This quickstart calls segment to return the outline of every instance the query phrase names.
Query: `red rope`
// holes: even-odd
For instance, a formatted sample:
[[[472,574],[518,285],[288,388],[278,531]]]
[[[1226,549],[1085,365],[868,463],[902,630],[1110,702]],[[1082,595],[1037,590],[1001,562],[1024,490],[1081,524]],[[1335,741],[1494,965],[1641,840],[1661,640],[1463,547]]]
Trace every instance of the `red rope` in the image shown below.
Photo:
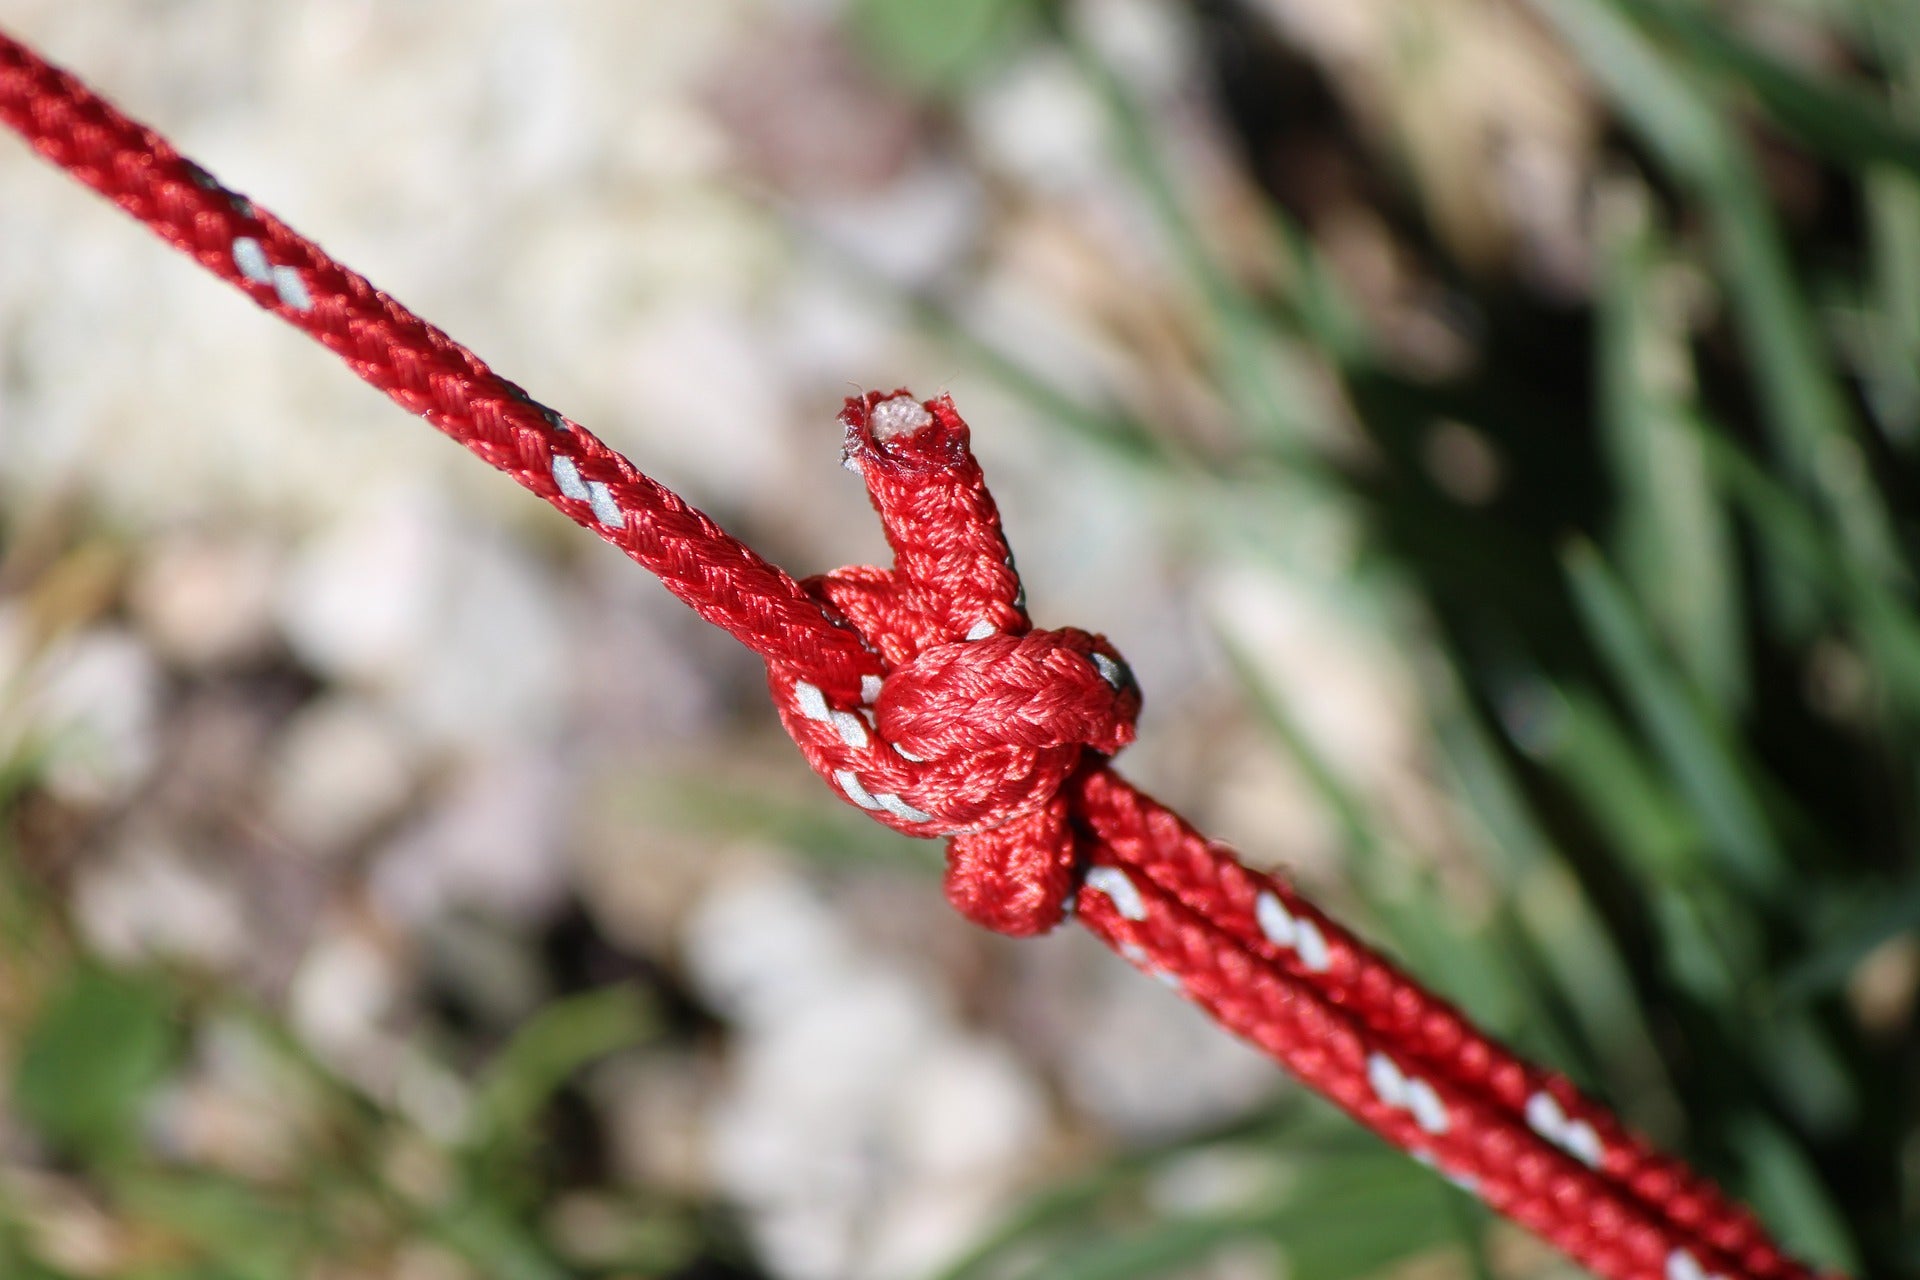
[[[995,508],[952,403],[873,393],[846,403],[847,460],[862,473],[894,554],[893,568],[852,567],[798,584],[575,423],[540,405],[443,334],[182,157],[164,140],[0,32],[0,117],[41,153],[335,353],[365,380],[632,557],[694,609],[766,659],[776,710],[813,768],[848,800],[897,831],[949,838],[947,894],[957,909],[984,926],[1015,935],[1043,932],[1070,915],[1142,970],[1158,975],[1365,1124],[1609,1280],[1809,1280],[1813,1273],[1781,1252],[1754,1217],[1680,1162],[1654,1150],[1562,1077],[1525,1063],[1312,907],[1281,879],[1253,872],[1112,772],[1106,759],[1131,740],[1141,697],[1126,666],[1105,639],[1076,630],[1032,630]]]

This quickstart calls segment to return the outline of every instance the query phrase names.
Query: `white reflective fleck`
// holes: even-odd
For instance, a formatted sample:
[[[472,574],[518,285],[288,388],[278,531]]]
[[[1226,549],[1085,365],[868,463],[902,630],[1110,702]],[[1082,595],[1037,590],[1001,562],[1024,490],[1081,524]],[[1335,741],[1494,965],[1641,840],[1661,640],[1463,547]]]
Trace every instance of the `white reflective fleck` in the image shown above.
[[[551,472],[562,495],[573,500],[585,500],[590,495],[587,486],[581,479],[576,465],[571,458],[556,454],[552,459]]]
[[[851,801],[865,809],[878,810],[882,808],[880,801],[870,794],[851,770],[835,770],[832,777]]]
[[[233,242],[232,255],[236,267],[247,280],[260,284],[273,284],[273,270],[259,241],[251,237],[239,237]]]
[[[594,481],[587,484],[588,496],[596,518],[602,525],[610,527],[623,527],[625,522],[625,515],[613,497],[608,486],[604,482]]]
[[[1432,1086],[1425,1079],[1413,1079],[1408,1082],[1406,1090],[1407,1106],[1422,1129],[1429,1133],[1438,1134],[1446,1132],[1450,1126],[1447,1109]]]
[[[1301,918],[1296,921],[1296,950],[1306,968],[1314,972],[1326,972],[1331,966],[1330,952],[1323,934],[1313,920]]]
[[[830,712],[821,690],[816,686],[806,681],[796,681],[794,688],[796,707],[804,717],[817,721],[824,721],[829,718]]]
[[[859,716],[843,711],[832,711],[829,718],[846,746],[855,750],[861,750],[867,747],[869,740],[864,724]]]
[[[932,815],[913,807],[896,795],[889,793],[879,793],[872,797],[880,807],[905,821],[920,823],[932,821]]]
[[[303,312],[312,310],[313,300],[299,272],[291,266],[275,266],[271,273],[273,284],[282,303],[292,309]]]
[[[1096,866],[1087,871],[1084,882],[1086,887],[1102,892],[1111,900],[1115,909],[1123,918],[1133,921],[1145,920],[1147,914],[1144,902],[1138,890],[1125,872],[1116,867]]]

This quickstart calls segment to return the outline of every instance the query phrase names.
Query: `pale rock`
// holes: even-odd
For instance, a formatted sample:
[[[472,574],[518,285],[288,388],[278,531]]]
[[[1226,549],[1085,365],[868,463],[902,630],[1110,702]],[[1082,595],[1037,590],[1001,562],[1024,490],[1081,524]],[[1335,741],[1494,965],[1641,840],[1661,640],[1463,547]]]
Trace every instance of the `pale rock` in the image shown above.
[[[853,1261],[858,1245],[854,1226],[839,1211],[838,1197],[828,1191],[777,1204],[758,1206],[752,1217],[753,1233],[763,1255],[776,1261],[781,1280],[863,1280]]]
[[[1419,723],[1417,685],[1409,663],[1414,654],[1384,646],[1378,630],[1336,603],[1337,596],[1306,575],[1281,575],[1242,569],[1217,572],[1203,588],[1204,607],[1281,698],[1307,738],[1326,755],[1335,772],[1376,794],[1409,783],[1417,773],[1421,749],[1412,728]]]
[[[326,677],[382,690],[422,740],[454,747],[539,736],[559,723],[564,677],[561,601],[548,575],[527,554],[492,530],[457,521],[434,492],[401,486],[383,491],[303,548],[283,582],[277,608],[289,641],[302,659]]]
[[[738,1036],[730,1075],[709,1116],[713,1176],[720,1190],[746,1207],[751,1229],[786,1273],[804,1280],[866,1280],[927,1270],[984,1227],[1043,1132],[1045,1108],[1037,1086],[1002,1048],[960,1031],[933,981],[903,969],[878,965],[817,897],[783,874],[762,873],[718,887],[687,927],[687,967],[697,989],[736,1018]]]
[[[27,675],[34,659],[35,622],[23,599],[17,598],[0,600],[0,685],[14,686]]]
[[[876,1215],[862,1236],[863,1276],[873,1280],[890,1280],[894,1277],[935,1275],[978,1243],[1018,1204],[1001,1183],[1008,1180],[904,1181],[891,1186],[882,1214]]]
[[[705,1000],[735,1023],[751,1028],[784,1020],[793,1006],[828,993],[840,974],[858,966],[851,940],[799,878],[770,870],[718,886],[689,920],[683,944],[690,979]]]
[[[602,1114],[608,1117],[608,1140],[615,1164],[627,1180],[673,1195],[695,1198],[712,1193],[707,1147],[706,1114],[714,1085],[712,1064],[704,1058],[685,1055],[649,1053],[621,1055],[595,1068],[588,1077],[588,1088]]]
[[[129,607],[139,628],[163,657],[187,667],[209,667],[250,657],[261,651],[273,636],[272,606],[277,568],[276,555],[264,541],[187,535],[163,540],[153,555],[144,558],[134,574],[129,591]]]
[[[1072,9],[1077,29],[1096,48],[1131,91],[1165,95],[1183,91],[1192,82],[1197,52],[1193,46],[1193,24],[1175,12],[1151,0],[1081,0]]]
[[[779,1200],[832,1187],[843,1199],[843,1212],[879,1193],[885,1171],[898,1160],[889,1114],[896,1078],[921,1056],[922,1043],[940,1034],[940,1022],[927,1011],[935,996],[894,975],[870,970],[842,972],[824,998],[792,1006],[794,1015],[760,1028],[739,1045],[732,1089],[722,1097],[714,1115],[713,1148],[717,1177],[735,1193],[754,1200]]]
[[[1215,1146],[1199,1148],[1162,1162],[1144,1187],[1144,1195],[1156,1213],[1169,1217],[1225,1216],[1257,1209],[1260,1204],[1278,1203],[1285,1179],[1270,1154],[1241,1147]]]
[[[564,791],[557,768],[551,758],[531,753],[506,752],[470,761],[421,818],[400,833],[374,864],[370,888],[376,905],[394,923],[418,926],[452,910],[470,909],[513,920],[536,921],[547,915],[564,896],[566,866],[561,856],[565,827]]]
[[[595,556],[583,569],[582,591],[574,603],[568,637],[568,739],[579,750],[619,760],[682,755],[691,743],[712,739],[726,724],[737,691],[760,678],[763,667],[752,654],[702,620],[620,556]]]
[[[58,641],[33,673],[23,703],[30,736],[45,744],[43,782],[53,792],[79,804],[104,804],[125,797],[154,766],[162,677],[152,655],[133,635],[116,628],[98,628]]]
[[[245,1178],[271,1180],[293,1176],[300,1166],[302,1137],[321,1116],[312,1083],[254,1028],[239,1018],[217,1016],[196,1028],[191,1072],[161,1092],[149,1110],[148,1129],[155,1143],[171,1158],[209,1166]]]
[[[288,726],[276,746],[268,772],[267,813],[277,830],[297,847],[323,854],[343,851],[398,814],[414,786],[411,754],[389,715],[360,697],[336,694],[303,708]]]
[[[563,721],[566,683],[564,606],[550,571],[537,564],[526,551],[490,532],[468,527],[450,549],[443,567],[432,627],[398,687],[396,701],[406,720],[423,738],[457,748],[489,743],[521,744],[546,741]]]
[[[1281,1077],[1269,1058],[1221,1031],[1201,1011],[1161,985],[1146,980],[1117,957],[1101,957],[1103,981],[1081,995],[1080,1023],[1063,1046],[1062,1072],[1075,1105],[1116,1133],[1140,1140],[1161,1138],[1239,1115],[1278,1088]]]
[[[930,1179],[952,1180],[1015,1166],[1029,1156],[1048,1123],[1047,1109],[1031,1075],[1003,1046],[976,1036],[955,1033],[930,1043],[921,1060],[901,1075],[892,1100],[895,1108],[890,1127],[898,1134],[902,1161],[920,1175]]]
[[[998,73],[989,91],[969,96],[964,105],[965,123],[984,156],[1027,185],[1043,193],[1066,194],[1103,186],[1110,171],[1108,140],[1110,121],[1097,97],[1066,55],[1049,49],[1027,53]]]
[[[798,265],[788,285],[779,295],[769,334],[787,370],[802,387],[845,388],[848,374],[894,367],[898,360],[899,333],[905,318],[880,305],[841,273],[817,263]],[[828,452],[838,443],[823,419],[821,439]]]
[[[1284,850],[1285,865],[1292,874],[1304,867],[1339,875],[1346,850],[1345,833],[1310,781],[1291,760],[1277,756],[1267,740],[1251,740],[1246,749],[1232,754],[1210,774],[1213,822],[1222,832],[1245,833],[1243,857]]]
[[[960,264],[981,234],[985,203],[977,178],[957,166],[922,159],[883,189],[812,200],[796,211],[813,231],[873,271],[900,285],[927,286]]]
[[[59,1273],[96,1277],[123,1270],[133,1262],[135,1244],[128,1226],[107,1211],[77,1180],[21,1170],[9,1170],[0,1187],[32,1257]]]
[[[388,1274],[391,1280],[477,1280],[485,1273],[451,1247],[428,1240],[410,1240],[397,1248]]]
[[[899,1073],[893,1081],[892,1112],[885,1125],[900,1168],[891,1179],[886,1215],[873,1224],[868,1245],[870,1275],[881,1276],[929,1274],[964,1251],[1008,1208],[1051,1129],[1046,1105],[1035,1078],[1003,1047],[976,1036],[951,1032],[927,1043],[920,1060]]]
[[[796,461],[786,430],[786,391],[777,368],[768,359],[759,321],[742,307],[708,300],[690,300],[657,307],[628,331],[621,365],[624,411],[620,422],[607,424],[613,440],[639,448],[641,428],[651,467],[676,477],[681,487],[727,494],[737,500],[791,498]],[[830,481],[830,469],[822,467],[819,476]]]
[[[78,925],[91,946],[102,955],[120,962],[172,961],[231,971],[242,965],[252,949],[247,910],[238,885],[207,867],[190,860],[158,838],[138,835],[108,855],[82,865],[73,890],[73,909]]]
[[[584,76],[578,34],[566,20],[555,21],[551,13],[534,8],[511,11],[490,24],[492,38],[484,56],[482,82],[495,137],[491,139],[500,177],[520,187],[574,187],[591,178],[596,148],[601,144],[589,106],[590,83]]]
[[[317,938],[300,962],[287,995],[288,1016],[296,1032],[313,1050],[338,1067],[350,1067],[385,1048],[381,1023],[400,998],[400,980],[391,955],[358,930],[336,927]]]
[[[470,1138],[474,1114],[473,1096],[470,1087],[445,1064],[430,1056],[417,1045],[407,1045],[398,1052],[391,1096],[394,1105],[436,1143],[448,1148]]]
[[[923,125],[916,102],[893,86],[829,24],[770,16],[745,27],[711,68],[703,97],[725,138],[732,164],[751,184],[795,196],[870,192],[896,175],[919,147]]]
[[[283,579],[276,607],[282,627],[297,656],[325,677],[374,685],[411,665],[427,642],[444,566],[445,518],[439,500],[419,490],[400,488],[368,498],[357,511],[324,530],[298,550]]]

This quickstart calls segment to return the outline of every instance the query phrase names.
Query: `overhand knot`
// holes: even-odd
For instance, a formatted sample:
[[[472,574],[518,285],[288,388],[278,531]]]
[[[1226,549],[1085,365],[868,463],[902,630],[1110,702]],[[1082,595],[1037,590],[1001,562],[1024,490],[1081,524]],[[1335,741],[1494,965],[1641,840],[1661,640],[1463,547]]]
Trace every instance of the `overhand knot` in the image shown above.
[[[1045,932],[1070,909],[1081,865],[1065,784],[1081,769],[1099,766],[1133,738],[1141,695],[1124,661],[1104,638],[1076,629],[1033,630],[995,507],[968,446],[968,430],[946,397],[923,403],[897,392],[849,399],[844,412],[847,466],[862,473],[894,554],[894,568],[850,567],[806,582],[807,589],[865,639],[874,669],[850,673],[837,691],[801,679],[783,664],[769,664],[770,686],[783,723],[817,773],[877,821],[913,836],[949,836],[946,890],[952,905],[977,923],[1013,935]]]

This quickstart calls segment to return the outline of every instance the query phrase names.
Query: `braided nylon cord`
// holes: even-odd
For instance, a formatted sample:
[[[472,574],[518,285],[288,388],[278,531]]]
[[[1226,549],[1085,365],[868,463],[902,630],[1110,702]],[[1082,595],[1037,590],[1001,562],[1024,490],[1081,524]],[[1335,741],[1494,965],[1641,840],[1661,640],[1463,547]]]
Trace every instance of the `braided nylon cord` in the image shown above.
[[[0,117],[45,156],[340,357],[362,378],[629,555],[696,611],[765,658],[776,710],[813,768],[850,802],[906,834],[949,837],[947,896],[969,919],[1011,935],[1042,933],[1069,915],[1143,971],[1159,976],[1365,1124],[1609,1280],[1810,1280],[1814,1273],[1781,1252],[1754,1217],[1676,1159],[1657,1152],[1563,1078],[1522,1061],[1314,908],[1278,877],[1253,872],[1111,771],[1106,758],[1130,741],[1141,698],[1125,665],[1104,639],[1077,630],[1035,631],[965,426],[947,399],[919,404],[901,392],[850,399],[843,415],[849,465],[862,474],[895,556],[893,568],[855,567],[796,583],[574,422],[538,404],[459,345],[200,169],[68,75],[0,32]]]

